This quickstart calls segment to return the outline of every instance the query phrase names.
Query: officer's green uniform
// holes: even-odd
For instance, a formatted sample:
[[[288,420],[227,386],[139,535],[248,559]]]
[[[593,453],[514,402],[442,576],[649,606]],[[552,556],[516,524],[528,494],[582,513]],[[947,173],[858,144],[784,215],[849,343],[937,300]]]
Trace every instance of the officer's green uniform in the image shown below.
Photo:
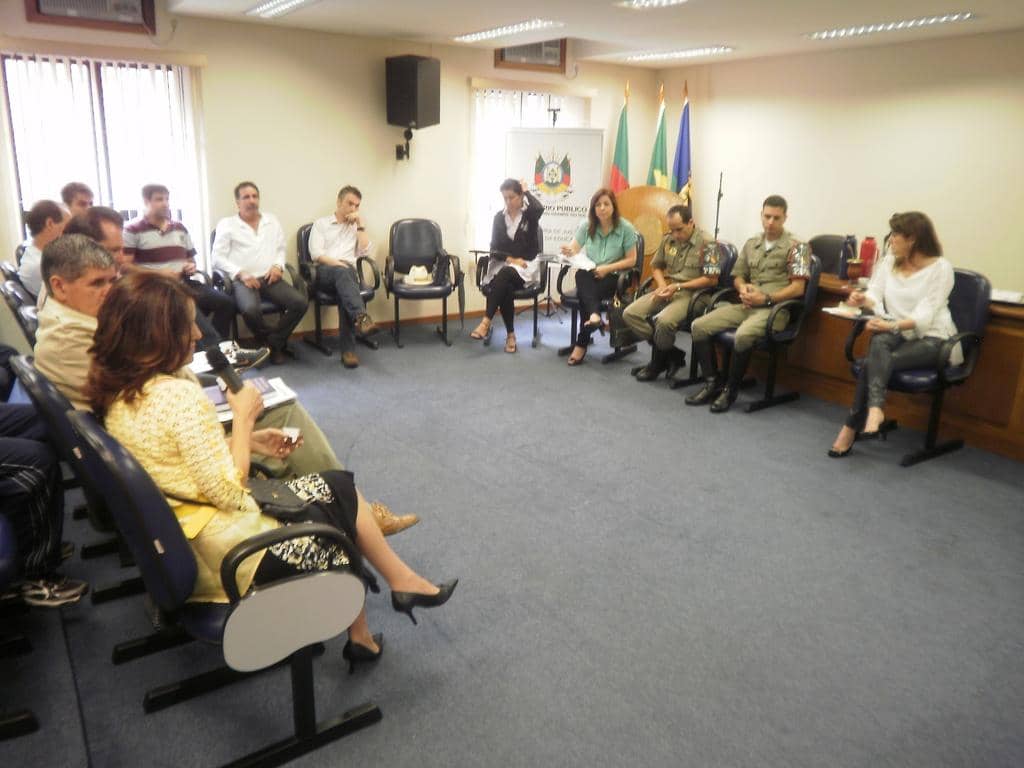
[[[732,272],[734,276],[741,277],[763,293],[772,294],[782,290],[789,285],[791,278],[808,278],[810,274],[809,255],[791,261],[789,257],[791,248],[799,241],[793,234],[785,230],[771,248],[766,250],[764,234],[750,239],[745,244]],[[756,341],[766,335],[768,317],[772,308],[766,306],[747,308],[740,304],[731,304],[716,309],[694,321],[691,328],[691,333],[694,343],[706,341],[718,333],[730,329],[736,329],[734,350],[740,353],[750,350]],[[789,316],[787,310],[781,310],[775,318],[774,330],[781,330],[788,322]]]
[[[686,319],[693,291],[688,289],[679,290],[668,300],[659,299],[654,296],[655,285],[651,291],[631,303],[623,313],[623,320],[637,337],[653,341],[655,348],[665,351],[673,348],[675,336],[680,324]],[[665,270],[668,283],[683,283],[705,276],[710,276],[717,280],[720,268],[717,258],[705,261],[702,252],[704,245],[711,240],[708,234],[695,228],[689,239],[678,240],[670,234],[664,236],[651,263],[652,268]],[[655,313],[653,332],[648,320]]]

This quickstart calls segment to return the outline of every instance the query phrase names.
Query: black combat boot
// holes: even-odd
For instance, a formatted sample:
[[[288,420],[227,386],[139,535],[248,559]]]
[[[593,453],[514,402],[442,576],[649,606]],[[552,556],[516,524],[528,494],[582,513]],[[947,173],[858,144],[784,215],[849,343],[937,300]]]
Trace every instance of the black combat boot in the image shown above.
[[[710,409],[712,413],[722,413],[728,411],[737,398],[739,390],[746,372],[753,350],[751,349],[741,352],[734,349],[732,353],[727,382],[725,387],[712,404]]]
[[[645,367],[638,371],[635,378],[639,381],[647,382],[656,380],[668,367],[668,356],[666,352],[658,349],[656,346],[652,346],[651,360]]]
[[[710,340],[693,342],[693,353],[700,365],[701,371],[704,376],[705,383],[702,389],[696,393],[685,398],[685,404],[694,406],[707,404],[715,399],[721,391],[722,385],[717,369],[714,351]]]

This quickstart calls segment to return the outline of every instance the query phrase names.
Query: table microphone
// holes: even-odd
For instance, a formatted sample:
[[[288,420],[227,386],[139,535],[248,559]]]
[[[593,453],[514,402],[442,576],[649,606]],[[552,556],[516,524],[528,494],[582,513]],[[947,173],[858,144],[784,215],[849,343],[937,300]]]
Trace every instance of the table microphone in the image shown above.
[[[237,372],[232,366],[222,351],[216,346],[211,346],[206,352],[207,363],[211,366],[212,372],[222,380],[229,390],[233,393],[239,392],[243,388],[243,383]]]

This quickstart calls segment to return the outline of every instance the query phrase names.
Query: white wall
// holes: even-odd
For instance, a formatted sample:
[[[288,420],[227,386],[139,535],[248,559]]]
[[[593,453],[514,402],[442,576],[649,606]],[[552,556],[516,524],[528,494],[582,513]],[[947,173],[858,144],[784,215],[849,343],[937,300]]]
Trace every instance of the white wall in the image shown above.
[[[691,98],[692,154],[696,180],[695,208],[703,227],[713,228],[719,171],[725,172],[721,213],[722,238],[740,242],[758,231],[758,210],[765,195],[782,193],[790,202],[789,228],[802,237],[828,233],[885,236],[889,216],[895,211],[921,210],[931,215],[948,257],[954,264],[983,271],[998,288],[1024,290],[1024,269],[1021,265],[1018,218],[1024,210],[1024,30],[916,43],[724,63],[662,71],[667,93],[678,94],[687,80]],[[674,138],[681,106],[676,95],[669,111]]]

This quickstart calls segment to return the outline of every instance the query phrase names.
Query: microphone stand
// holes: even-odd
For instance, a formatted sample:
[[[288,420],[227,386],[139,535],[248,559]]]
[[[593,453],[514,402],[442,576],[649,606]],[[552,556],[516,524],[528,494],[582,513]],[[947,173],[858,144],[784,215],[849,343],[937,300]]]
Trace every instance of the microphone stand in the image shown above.
[[[714,235],[715,242],[718,242],[719,228],[719,219],[721,202],[723,195],[722,188],[723,172],[720,172],[720,179],[717,197],[715,226]]]

